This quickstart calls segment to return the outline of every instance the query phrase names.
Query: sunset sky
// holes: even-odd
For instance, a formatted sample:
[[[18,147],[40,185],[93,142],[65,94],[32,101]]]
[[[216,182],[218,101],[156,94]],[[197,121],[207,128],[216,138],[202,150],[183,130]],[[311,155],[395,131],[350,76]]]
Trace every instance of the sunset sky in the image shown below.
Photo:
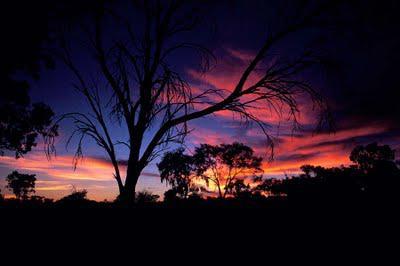
[[[396,95],[398,88],[394,67],[400,60],[399,41],[391,38],[398,30],[389,16],[386,21],[360,21],[359,25],[355,24],[323,33],[324,41],[318,48],[331,58],[335,59],[338,70],[324,69],[305,74],[326,98],[331,107],[335,124],[334,131],[323,130],[319,132],[314,131],[318,118],[309,99],[305,97],[299,99],[299,120],[301,128],[294,131],[286,111],[280,116],[266,108],[255,107],[251,112],[270,125],[269,134],[273,137],[275,145],[274,160],[269,163],[265,136],[257,127],[245,124],[236,116],[228,112],[220,112],[205,118],[189,123],[194,130],[189,136],[186,143],[189,152],[200,143],[218,144],[239,141],[251,146],[258,155],[265,157],[263,167],[266,177],[281,177],[298,173],[300,165],[309,164],[328,166],[337,166],[349,163],[348,155],[354,146],[375,141],[400,149],[399,104]],[[193,91],[201,91],[210,88],[232,90],[249,62],[255,55],[264,38],[268,25],[279,17],[276,12],[278,7],[272,4],[268,9],[265,1],[237,1],[237,4],[219,4],[209,14],[216,25],[215,29],[204,27],[192,38],[199,39],[215,54],[217,61],[208,73],[203,73],[197,68],[195,58],[183,55],[172,60],[178,71],[184,75],[191,85]],[[66,121],[61,124],[60,135],[56,140],[57,155],[48,161],[43,151],[42,139],[32,152],[19,159],[8,153],[0,157],[0,177],[4,177],[14,170],[37,175],[36,191],[38,195],[54,198],[59,198],[70,193],[73,185],[78,189],[87,189],[89,198],[99,200],[113,200],[119,190],[112,176],[113,170],[103,151],[92,142],[88,140],[84,147],[84,158],[75,171],[73,165],[74,141],[67,150],[65,146],[73,125]],[[33,102],[42,101],[50,105],[57,115],[73,111],[87,111],[87,104],[72,87],[74,77],[59,61],[55,70],[43,70],[39,80],[31,82],[30,92]],[[139,181],[139,190],[148,190],[161,195],[167,188],[160,180],[155,160],[144,171]],[[281,43],[274,49],[276,55],[290,55],[298,48],[312,43],[317,32],[303,32]],[[88,74],[92,69],[88,52],[83,48],[76,48],[75,56]],[[114,122],[112,133],[114,138],[126,140],[127,136],[125,129]],[[370,6],[358,14],[350,7],[343,11],[345,17],[362,16],[373,10]],[[118,152],[120,161],[127,159],[127,150],[119,146]],[[0,187],[6,193],[4,178],[0,178]],[[71,41],[76,45],[76,38]],[[271,55],[271,61],[276,59]]]

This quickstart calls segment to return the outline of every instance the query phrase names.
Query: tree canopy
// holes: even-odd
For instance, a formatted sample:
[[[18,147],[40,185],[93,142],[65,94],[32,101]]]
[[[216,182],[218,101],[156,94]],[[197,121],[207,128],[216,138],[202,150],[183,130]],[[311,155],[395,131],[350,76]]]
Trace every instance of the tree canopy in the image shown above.
[[[28,199],[30,193],[35,193],[35,189],[36,175],[26,174],[22,174],[16,171],[14,171],[6,177],[6,180],[8,184],[7,186],[15,195],[17,199],[21,199],[25,200]]]
[[[217,187],[219,197],[224,198],[231,192],[235,182],[241,178],[257,178],[263,172],[261,168],[262,157],[258,157],[254,155],[254,151],[250,147],[238,142],[233,142],[235,143],[216,145],[202,144],[195,149],[194,159],[194,163],[196,170],[196,175],[206,181],[207,185],[211,183]]]
[[[364,146],[358,146],[353,149],[350,155],[350,160],[355,163],[356,163],[359,168],[366,171],[370,170],[374,167],[381,162],[394,162],[395,158],[395,150],[391,149],[388,145],[379,145],[375,142]]]
[[[183,198],[187,198],[191,190],[193,190],[194,186],[192,176],[193,178],[194,170],[193,159],[191,155],[184,154],[184,150],[185,149],[181,148],[177,150],[165,153],[162,159],[157,165],[160,173],[161,181],[171,185],[174,191],[178,195]]]
[[[26,98],[23,102],[19,99],[10,99],[0,102],[0,154],[2,155],[6,151],[10,151],[15,153],[15,157],[18,158],[31,151],[37,144],[37,137],[40,135],[44,137],[44,141],[46,142],[55,137],[58,136],[58,126],[51,124],[54,117],[54,113],[48,105],[41,103],[30,105],[28,95]],[[18,97],[24,97],[24,95],[19,94]]]
[[[196,186],[196,181],[202,180],[205,181],[207,187],[211,187],[216,189],[219,197],[224,199],[228,194],[238,193],[248,187],[242,179],[249,179],[259,178],[262,173],[261,165],[262,157],[258,157],[254,155],[254,151],[249,147],[241,143],[235,142],[234,143],[217,145],[202,144],[196,148],[193,155],[188,155],[183,153],[184,149],[179,149],[173,152],[167,152],[162,159],[158,166],[160,172],[161,180],[165,180],[182,196],[186,198],[190,189],[194,190]]]

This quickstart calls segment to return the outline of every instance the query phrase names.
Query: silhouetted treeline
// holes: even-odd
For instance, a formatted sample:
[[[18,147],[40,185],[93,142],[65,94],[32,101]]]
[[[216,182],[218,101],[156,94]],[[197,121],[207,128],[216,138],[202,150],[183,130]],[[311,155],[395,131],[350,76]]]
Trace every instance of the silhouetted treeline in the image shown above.
[[[304,204],[312,206],[325,203],[341,205],[355,203],[392,203],[396,203],[399,197],[400,173],[399,165],[395,160],[395,151],[386,145],[381,146],[375,143],[364,146],[358,146],[351,152],[350,157],[353,164],[346,166],[327,168],[319,166],[305,165],[301,167],[302,173],[298,175],[282,179],[260,178],[255,179],[250,183],[243,179],[236,179],[229,189],[229,196],[225,198],[218,197],[218,192],[213,197],[207,190],[199,190],[195,193],[185,194],[185,198],[177,195],[174,187],[165,193],[163,201],[159,201],[159,196],[147,191],[137,192],[136,199],[136,206],[164,206],[168,207],[175,206],[243,206],[280,207],[289,205]],[[14,172],[8,176],[9,187],[15,194],[17,198],[7,199],[0,195],[0,206],[7,207],[108,207],[123,206],[118,198],[113,202],[96,202],[87,198],[87,190],[73,190],[71,194],[57,201],[38,196],[27,196],[34,191],[34,176],[25,175]],[[252,153],[247,154],[252,157]]]
[[[286,194],[289,200],[317,200],[344,201],[369,199],[374,200],[398,200],[400,180],[400,171],[398,165],[395,160],[395,151],[386,145],[380,147],[377,143],[373,143],[366,146],[358,146],[351,152],[350,159],[354,164],[347,166],[328,168],[317,166],[306,165],[301,167],[303,173],[298,176],[287,178],[268,187],[273,194]]]

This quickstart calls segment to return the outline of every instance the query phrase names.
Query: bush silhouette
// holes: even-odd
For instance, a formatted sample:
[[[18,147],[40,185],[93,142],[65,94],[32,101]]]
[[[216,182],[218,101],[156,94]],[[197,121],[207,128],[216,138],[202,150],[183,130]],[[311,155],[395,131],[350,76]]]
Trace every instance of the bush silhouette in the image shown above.
[[[71,194],[68,195],[62,198],[56,202],[58,205],[65,206],[88,206],[89,202],[90,204],[91,202],[88,198],[87,200],[87,195],[88,191],[86,189],[78,190],[77,191],[75,187],[72,190]]]
[[[154,203],[158,201],[159,197],[159,196],[148,191],[144,190],[143,191],[137,192],[136,195],[135,200],[136,198],[136,203],[140,205],[141,204],[145,204]]]

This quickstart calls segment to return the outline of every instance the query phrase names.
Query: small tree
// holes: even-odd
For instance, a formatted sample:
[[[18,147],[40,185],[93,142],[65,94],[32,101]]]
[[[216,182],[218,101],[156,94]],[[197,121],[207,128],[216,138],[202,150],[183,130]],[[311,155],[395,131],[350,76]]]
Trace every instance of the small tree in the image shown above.
[[[157,165],[160,173],[161,181],[166,183],[172,186],[172,190],[168,193],[174,193],[182,198],[187,198],[190,192],[193,188],[193,181],[192,177],[194,172],[193,158],[189,155],[184,154],[184,149],[181,148],[175,151],[165,153],[161,161]]]
[[[14,171],[6,177],[6,180],[8,184],[7,187],[8,188],[14,193],[17,199],[21,199],[25,200],[28,199],[30,193],[35,193],[35,187],[36,175],[22,174],[16,171]]]
[[[214,145],[203,144],[195,150],[194,159],[194,164],[196,168],[196,175],[206,181],[207,186],[212,183],[217,187],[219,198],[225,198],[228,194],[232,194],[233,190],[237,181],[246,177],[250,177],[254,178],[262,174],[261,163],[263,158],[254,156],[254,151],[249,147],[241,143],[234,142],[233,144],[225,144],[213,146]]]

